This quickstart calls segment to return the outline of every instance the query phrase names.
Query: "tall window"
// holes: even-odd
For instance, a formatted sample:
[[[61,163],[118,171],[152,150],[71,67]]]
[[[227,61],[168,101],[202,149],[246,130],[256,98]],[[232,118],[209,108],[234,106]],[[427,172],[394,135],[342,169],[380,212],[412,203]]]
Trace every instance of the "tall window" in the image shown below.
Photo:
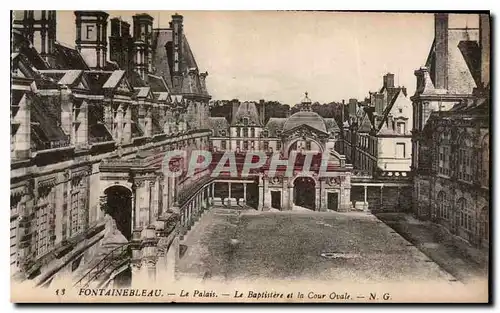
[[[254,138],[255,136],[255,128],[252,127],[251,130],[251,137]]]
[[[50,245],[50,235],[49,233],[50,229],[49,220],[52,210],[54,203],[54,195],[51,188],[39,188],[39,197],[36,204],[35,209],[36,228],[35,243],[35,252],[37,257],[41,256],[46,253],[49,249]]]
[[[241,128],[239,127],[237,127],[237,137],[241,137]]]
[[[468,138],[462,137],[459,142],[458,159],[458,178],[467,181],[472,181],[472,153],[473,155],[472,141]]]
[[[438,148],[439,152],[438,169],[438,173],[448,176],[450,175],[450,160],[451,156],[450,141],[451,137],[450,132],[445,132],[447,133],[442,132],[440,138],[440,142]]]
[[[73,191],[71,195],[71,200],[70,221],[70,236],[72,236],[76,235],[79,231],[79,191]]]
[[[249,134],[248,129],[246,126],[244,129],[243,127],[243,137],[246,137],[244,138],[248,137],[248,132]]]
[[[444,219],[449,219],[449,203],[448,198],[445,192],[441,191],[438,195],[437,197],[438,217]]]
[[[244,126],[248,126],[249,122],[249,121],[248,117],[244,117],[243,120],[243,124]]]
[[[306,150],[310,151],[312,147],[310,146],[312,146],[311,141],[307,140],[309,141],[306,141]]]
[[[487,241],[489,241],[489,220],[488,207],[486,206],[482,208],[481,213],[480,233],[481,239]]]
[[[222,150],[226,150],[226,140],[222,140],[221,143],[221,148]]]
[[[473,229],[473,216],[472,212],[468,206],[468,204],[465,198],[461,198],[458,200],[459,222],[459,226],[464,229],[468,231],[472,231]]]
[[[244,141],[243,144],[243,146],[244,150],[248,150],[248,141]]]
[[[269,147],[269,142],[268,141],[264,141],[263,143],[264,151],[268,151]]]
[[[398,122],[397,125],[397,132],[400,134],[405,134],[406,130],[405,123],[403,122]]]
[[[479,170],[481,185],[484,186],[489,186],[489,165],[490,167],[489,160],[489,134],[485,135],[482,141],[481,148],[481,153],[480,157],[481,159],[479,163],[480,170]]]
[[[278,140],[276,143],[276,147],[279,151],[281,149],[282,145],[281,141]]]
[[[406,151],[405,143],[396,143],[396,157],[399,158],[405,158],[406,156]]]

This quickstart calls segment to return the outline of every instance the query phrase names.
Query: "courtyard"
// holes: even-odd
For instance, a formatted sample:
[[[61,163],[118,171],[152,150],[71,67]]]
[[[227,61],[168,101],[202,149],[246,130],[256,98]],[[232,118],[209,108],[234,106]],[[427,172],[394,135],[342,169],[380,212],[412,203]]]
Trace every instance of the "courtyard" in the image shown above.
[[[203,280],[227,281],[236,280],[279,279],[300,279],[317,281],[346,280],[353,282],[416,281],[435,281],[457,283],[455,278],[388,226],[371,214],[362,212],[343,213],[302,210],[282,212],[265,212],[220,208],[212,208],[204,214],[182,241],[181,258],[177,268],[179,277],[188,277]]]

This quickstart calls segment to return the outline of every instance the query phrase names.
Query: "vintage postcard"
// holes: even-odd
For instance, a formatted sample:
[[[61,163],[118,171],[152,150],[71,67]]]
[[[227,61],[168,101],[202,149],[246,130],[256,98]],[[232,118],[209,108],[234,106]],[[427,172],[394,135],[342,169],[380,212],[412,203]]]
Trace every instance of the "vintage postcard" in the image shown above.
[[[10,269],[12,302],[160,302],[313,303],[489,302],[490,200],[490,54],[490,15],[488,11],[461,13],[432,12],[220,11],[20,11],[12,11],[11,46],[11,88]]]

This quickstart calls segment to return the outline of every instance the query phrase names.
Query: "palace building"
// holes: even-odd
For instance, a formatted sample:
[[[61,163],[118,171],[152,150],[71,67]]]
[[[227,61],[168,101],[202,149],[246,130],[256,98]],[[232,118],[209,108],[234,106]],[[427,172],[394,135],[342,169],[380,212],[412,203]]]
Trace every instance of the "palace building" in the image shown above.
[[[207,172],[197,172],[194,177],[167,178],[161,171],[163,155],[167,151],[177,149],[189,150],[208,149],[210,132],[206,119],[210,97],[205,84],[206,73],[200,72],[183,30],[183,16],[173,15],[169,28],[153,28],[153,18],[146,14],[135,14],[132,26],[118,18],[108,19],[108,13],[100,11],[75,11],[76,48],[57,42],[56,11],[15,11],[12,36],[11,154],[11,272],[16,281],[30,280],[43,287],[63,276],[73,276],[79,285],[86,286],[93,280],[102,285],[110,278],[113,261],[105,262],[110,254],[123,251],[125,266],[120,271],[151,274],[174,268],[179,233],[184,233],[202,209],[207,207],[213,184],[207,177]],[[112,31],[108,38],[108,22]]]
[[[419,218],[431,220],[469,244],[486,249],[489,245],[490,213],[490,113],[490,15],[476,15],[477,27],[457,24],[457,16],[453,14],[437,13],[435,17],[435,37],[425,66],[415,71],[417,82],[417,88],[413,98],[413,124],[412,142],[413,146],[412,169],[415,173],[413,201],[413,211]]]
[[[350,188],[350,178],[352,167],[346,163],[345,156],[339,154],[336,148],[340,129],[333,118],[323,118],[311,110],[311,101],[306,93],[305,97],[299,105],[301,110],[287,118],[271,118],[264,126],[264,108],[255,102],[233,103],[232,115],[230,124],[224,117],[211,117],[210,121],[214,135],[210,138],[212,149],[216,155],[225,151],[235,151],[237,160],[243,165],[245,153],[252,151],[263,151],[271,157],[279,157],[281,163],[286,165],[289,159],[294,173],[286,178],[284,166],[279,168],[275,176],[268,176],[270,168],[265,166],[244,179],[230,180],[216,183],[215,200],[224,204],[239,203],[248,204],[249,190],[254,190],[253,195],[259,197],[253,201],[253,205],[260,210],[278,209],[283,210],[292,210],[296,205],[318,211],[334,210],[339,211],[351,211]],[[328,155],[328,164],[327,169],[332,177],[319,177],[321,155]],[[311,157],[311,173],[306,174],[302,171],[307,154]],[[297,158],[291,159],[293,153],[297,153]],[[243,188],[237,187],[243,184]]]

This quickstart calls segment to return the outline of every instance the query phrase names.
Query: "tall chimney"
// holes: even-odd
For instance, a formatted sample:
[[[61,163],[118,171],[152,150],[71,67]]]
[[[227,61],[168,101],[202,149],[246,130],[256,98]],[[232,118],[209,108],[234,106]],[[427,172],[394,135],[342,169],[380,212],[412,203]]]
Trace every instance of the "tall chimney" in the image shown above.
[[[13,28],[21,30],[33,45],[43,59],[50,62],[53,56],[54,46],[56,39],[56,11],[45,11],[47,10],[29,11],[17,11],[13,23]]]
[[[488,86],[490,82],[490,14],[480,14],[480,22],[479,29],[480,35],[481,63],[481,81],[484,87]]]
[[[125,70],[129,70],[130,56],[132,48],[131,46],[130,23],[125,22],[118,18],[114,18],[110,20],[111,24],[111,36],[109,37],[110,45],[110,60],[117,62],[120,68]]]
[[[349,114],[352,115],[356,115],[358,103],[357,99],[355,99],[351,98],[350,100],[349,98]]]
[[[103,69],[106,65],[107,43],[107,19],[109,15],[102,11],[75,11],[76,21],[76,41],[75,41],[78,52],[79,51],[89,67],[95,69]]]
[[[260,109],[259,112],[261,125],[264,126],[265,124],[265,100],[261,99],[260,101],[259,99],[259,105]]]
[[[236,121],[235,119],[237,111],[239,107],[239,102],[238,100],[235,100],[231,101],[232,106],[231,117],[231,124],[235,123]]]
[[[134,69],[140,74],[143,79],[147,78],[146,74],[152,71],[152,31],[153,19],[150,15],[146,14],[137,14],[133,16],[133,27],[134,49]]]
[[[174,90],[180,90],[182,86],[182,79],[183,71],[185,67],[183,57],[183,16],[178,14],[172,15],[172,20],[170,23],[170,28],[172,28],[173,40],[173,54],[172,71],[171,69],[172,74],[173,86]]]
[[[386,88],[393,88],[394,86],[394,74],[390,73],[387,73],[387,74],[383,76],[383,86]]]
[[[435,88],[440,89],[447,89],[448,85],[447,69],[448,67],[448,13],[436,13],[435,16],[435,76],[434,78]]]

